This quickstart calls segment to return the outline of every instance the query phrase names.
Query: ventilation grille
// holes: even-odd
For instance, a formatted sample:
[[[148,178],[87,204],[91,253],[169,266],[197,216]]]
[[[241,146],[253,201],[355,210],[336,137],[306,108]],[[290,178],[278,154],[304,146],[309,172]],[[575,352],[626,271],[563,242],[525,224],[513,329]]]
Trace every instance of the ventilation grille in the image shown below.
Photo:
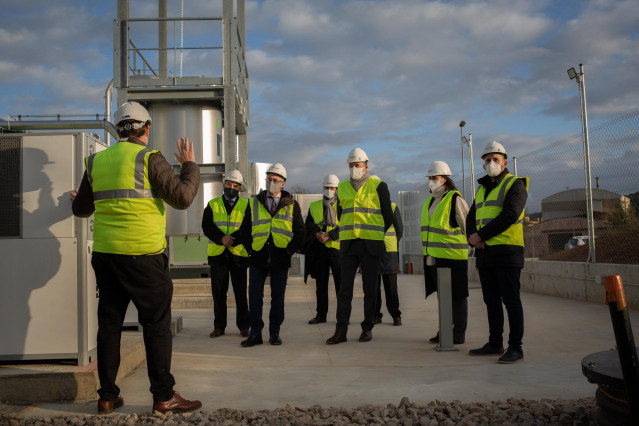
[[[21,235],[21,182],[22,173],[21,148],[22,137],[0,137],[0,238],[19,238]]]

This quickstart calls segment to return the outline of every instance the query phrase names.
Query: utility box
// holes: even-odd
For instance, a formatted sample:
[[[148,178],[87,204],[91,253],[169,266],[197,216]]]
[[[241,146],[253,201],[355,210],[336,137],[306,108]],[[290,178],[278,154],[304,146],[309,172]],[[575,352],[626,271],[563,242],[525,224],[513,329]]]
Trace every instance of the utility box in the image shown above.
[[[73,217],[69,191],[79,187],[84,171],[84,157],[107,148],[97,137],[83,132],[69,133],[17,133],[0,135],[0,247],[0,352],[0,360],[76,359],[79,365],[85,365],[95,359],[97,331],[97,315],[98,295],[94,273],[90,265],[93,217],[86,219]]]

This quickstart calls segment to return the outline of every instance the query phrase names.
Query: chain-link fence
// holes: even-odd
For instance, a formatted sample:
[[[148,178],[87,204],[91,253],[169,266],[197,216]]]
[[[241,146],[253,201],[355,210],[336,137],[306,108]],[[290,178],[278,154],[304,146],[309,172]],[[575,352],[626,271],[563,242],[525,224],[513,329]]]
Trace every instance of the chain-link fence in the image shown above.
[[[509,169],[511,173],[530,178],[525,224],[525,243],[526,257],[547,260],[580,262],[593,261],[588,257],[590,236],[588,230],[585,166],[582,135],[578,134],[527,154],[509,159]],[[597,263],[639,264],[639,111],[635,111],[590,129],[589,134],[590,159],[592,182],[593,219],[595,234],[595,259]],[[420,224],[421,207],[428,194],[427,185],[412,191],[399,192],[399,204],[402,210],[406,230],[400,249],[405,262],[417,262],[421,253]],[[469,176],[467,182],[467,199],[471,205]],[[476,171],[476,177],[483,175],[480,162]]]
[[[588,261],[589,243],[593,239],[588,230],[585,166],[582,136],[578,134],[530,153],[515,158],[512,165],[520,176],[527,176],[531,179],[526,212],[525,240],[526,256],[544,260],[573,261]],[[637,215],[639,211],[639,110],[589,129],[589,144],[592,184],[592,200],[595,241],[595,258],[597,263],[612,263],[639,264],[639,247],[638,243],[639,221]]]

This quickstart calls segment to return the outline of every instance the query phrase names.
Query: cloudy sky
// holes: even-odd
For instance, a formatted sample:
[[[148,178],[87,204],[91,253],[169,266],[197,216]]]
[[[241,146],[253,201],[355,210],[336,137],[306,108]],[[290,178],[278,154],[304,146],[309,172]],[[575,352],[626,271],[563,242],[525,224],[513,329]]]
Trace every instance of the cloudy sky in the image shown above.
[[[365,149],[371,160],[371,170],[389,183],[393,200],[398,190],[409,190],[425,182],[424,174],[430,161],[447,160],[459,180],[461,165],[460,120],[466,121],[465,134],[472,133],[476,155],[487,142],[496,139],[504,144],[511,155],[521,155],[580,132],[578,86],[565,74],[568,68],[585,64],[589,120],[593,126],[639,108],[639,2],[603,0],[535,0],[437,1],[266,0],[246,2],[247,51],[250,82],[249,162],[281,162],[287,167],[290,185],[300,185],[319,193],[321,178],[328,172],[347,177],[346,154],[355,146]],[[0,0],[0,116],[49,114],[104,113],[104,91],[112,77],[112,41],[116,2],[69,0]],[[221,0],[184,0],[185,16],[212,16],[221,14]],[[131,0],[131,17],[157,16],[156,0]],[[169,15],[180,15],[181,0],[169,0]]]

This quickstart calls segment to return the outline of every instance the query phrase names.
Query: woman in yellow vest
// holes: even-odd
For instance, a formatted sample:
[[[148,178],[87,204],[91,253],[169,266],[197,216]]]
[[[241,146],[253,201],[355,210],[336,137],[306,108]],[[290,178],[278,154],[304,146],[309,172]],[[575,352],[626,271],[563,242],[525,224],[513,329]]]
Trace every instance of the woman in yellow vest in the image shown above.
[[[336,296],[339,291],[341,279],[341,272],[339,231],[336,208],[338,177],[331,173],[323,179],[323,198],[310,204],[305,223],[306,227],[305,265],[304,278],[305,283],[309,275],[316,280],[316,316],[309,320],[309,324],[325,323],[328,309],[328,284],[331,272],[332,272]]]
[[[225,330],[227,323],[227,295],[230,277],[236,304],[236,325],[240,331],[240,336],[249,337],[249,316],[247,296],[247,283],[248,253],[245,247],[251,230],[248,224],[241,228],[248,202],[246,199],[239,197],[243,182],[243,176],[239,170],[232,170],[224,176],[223,195],[210,200],[203,213],[202,228],[205,235],[209,240],[208,249],[208,262],[210,266],[211,288],[214,304],[214,328],[209,337],[215,338],[225,334]]]
[[[448,165],[442,161],[435,161],[428,167],[429,189],[432,195],[426,199],[422,209],[421,227],[423,262],[426,291],[426,298],[437,290],[437,268],[451,268],[452,294],[453,337],[453,344],[464,344],[467,324],[468,308],[467,300],[468,294],[468,244],[466,240],[465,223],[469,208],[450,177],[452,173]],[[428,341],[439,344],[439,332]]]

